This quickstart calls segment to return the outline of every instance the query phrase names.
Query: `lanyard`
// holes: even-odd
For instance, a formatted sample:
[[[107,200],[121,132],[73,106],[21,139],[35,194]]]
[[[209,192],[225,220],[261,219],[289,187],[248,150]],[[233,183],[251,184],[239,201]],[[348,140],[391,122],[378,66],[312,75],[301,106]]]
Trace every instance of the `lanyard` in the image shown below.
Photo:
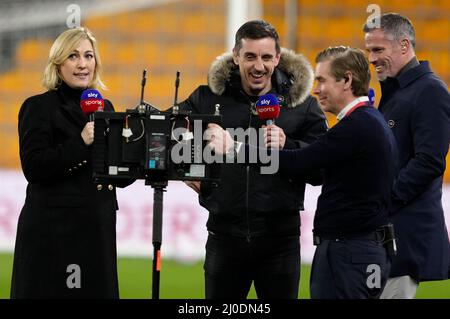
[[[346,117],[350,115],[353,111],[360,107],[368,105],[366,101],[361,101],[363,102],[360,102],[355,105],[346,113],[344,117]]]

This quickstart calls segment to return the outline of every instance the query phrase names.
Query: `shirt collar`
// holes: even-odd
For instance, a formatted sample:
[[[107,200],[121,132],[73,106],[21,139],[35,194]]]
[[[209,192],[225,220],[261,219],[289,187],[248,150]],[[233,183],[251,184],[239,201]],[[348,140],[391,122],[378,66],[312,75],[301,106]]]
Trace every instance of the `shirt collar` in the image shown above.
[[[354,100],[342,109],[337,116],[337,120],[339,121],[343,119],[352,108],[357,104],[361,102],[369,102],[369,100],[368,96],[361,96],[363,97],[359,97]]]
[[[432,73],[430,66],[428,61],[419,61],[419,65],[411,68],[397,76],[397,79],[399,84],[401,88],[405,87],[409,84],[425,74],[430,73]]]
[[[395,77],[398,78],[403,73],[404,73],[413,68],[420,65],[420,64],[417,58],[414,56],[397,74]]]

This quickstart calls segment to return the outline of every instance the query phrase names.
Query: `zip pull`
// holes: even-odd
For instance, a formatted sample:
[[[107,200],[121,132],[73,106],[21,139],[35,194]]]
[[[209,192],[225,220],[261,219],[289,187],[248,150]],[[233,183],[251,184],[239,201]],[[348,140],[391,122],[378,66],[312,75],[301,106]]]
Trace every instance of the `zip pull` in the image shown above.
[[[251,102],[250,100],[250,113],[254,115],[258,115],[257,111],[256,110],[256,102]]]

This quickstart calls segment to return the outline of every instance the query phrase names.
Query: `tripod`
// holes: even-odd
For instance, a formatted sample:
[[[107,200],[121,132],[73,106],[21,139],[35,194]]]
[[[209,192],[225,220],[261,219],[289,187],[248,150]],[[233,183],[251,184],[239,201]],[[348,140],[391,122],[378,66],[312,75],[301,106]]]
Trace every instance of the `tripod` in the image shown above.
[[[154,190],[153,205],[153,222],[152,241],[154,250],[153,253],[152,281],[152,299],[159,299],[160,285],[160,280],[161,258],[160,251],[161,253],[162,235],[162,227],[163,199],[163,194],[168,183],[167,181],[146,181],[146,184],[150,184]]]

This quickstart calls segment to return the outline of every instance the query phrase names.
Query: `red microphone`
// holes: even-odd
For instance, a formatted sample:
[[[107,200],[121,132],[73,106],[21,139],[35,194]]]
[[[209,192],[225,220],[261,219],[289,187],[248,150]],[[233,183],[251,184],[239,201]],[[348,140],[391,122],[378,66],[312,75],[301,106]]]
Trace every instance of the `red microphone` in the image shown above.
[[[86,116],[89,116],[89,120],[92,121],[94,120],[94,115],[93,113],[100,111],[101,113],[104,109],[104,101],[101,95],[97,90],[93,89],[86,89],[88,90],[84,90],[81,96],[80,103],[81,108],[83,112]]]
[[[277,97],[272,94],[266,94],[262,95],[256,103],[256,109],[258,116],[261,120],[266,120],[266,125],[270,125],[274,124],[276,118],[278,118],[280,112],[280,108]]]

